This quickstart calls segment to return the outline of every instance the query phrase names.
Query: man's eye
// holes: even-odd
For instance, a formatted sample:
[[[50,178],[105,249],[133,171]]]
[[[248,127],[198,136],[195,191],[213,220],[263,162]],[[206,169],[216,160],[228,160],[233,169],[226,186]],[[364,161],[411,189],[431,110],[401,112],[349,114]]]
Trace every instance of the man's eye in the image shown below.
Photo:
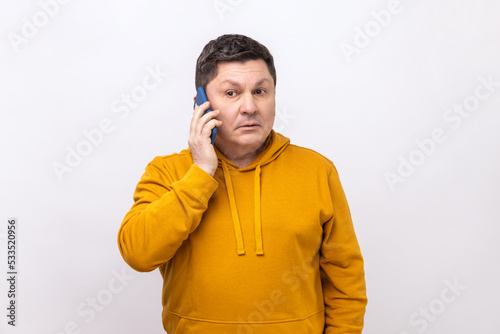
[[[258,89],[254,92],[258,95],[259,95],[263,94],[263,90],[262,89]]]
[[[227,96],[232,97],[236,94],[235,93],[234,91],[228,91],[226,94]]]

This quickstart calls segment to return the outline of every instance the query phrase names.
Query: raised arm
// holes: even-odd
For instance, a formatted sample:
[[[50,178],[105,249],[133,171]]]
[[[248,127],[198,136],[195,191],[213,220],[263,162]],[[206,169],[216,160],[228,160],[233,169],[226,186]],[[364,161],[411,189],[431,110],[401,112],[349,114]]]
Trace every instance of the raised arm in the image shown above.
[[[179,164],[165,165],[160,158],[155,158],[146,168],[145,172],[136,188],[134,195],[134,204],[123,220],[118,235],[118,245],[123,258],[131,267],[138,271],[151,271],[171,259],[184,240],[194,231],[199,224],[203,214],[207,208],[210,198],[217,188],[218,184],[212,176],[217,168],[217,158],[210,140],[211,129],[222,124],[214,118],[218,114],[217,110],[203,114],[211,105],[207,102],[200,106],[196,106],[191,120],[189,140],[191,158],[186,166],[186,160]]]
[[[145,172],[136,188],[134,199],[135,203],[125,217],[119,230],[118,237],[118,245],[123,258],[131,267],[138,271],[151,271],[171,259],[184,240],[188,238],[189,234],[194,231],[199,224],[203,214],[207,208],[209,199],[217,188],[217,182],[212,177],[197,166],[193,164],[182,179],[171,183],[168,175],[157,166],[158,162],[155,158],[147,167]]]

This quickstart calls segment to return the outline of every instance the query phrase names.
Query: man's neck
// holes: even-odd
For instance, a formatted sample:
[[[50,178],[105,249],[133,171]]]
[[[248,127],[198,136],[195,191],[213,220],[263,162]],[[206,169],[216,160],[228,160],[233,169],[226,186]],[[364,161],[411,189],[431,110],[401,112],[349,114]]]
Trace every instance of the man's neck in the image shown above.
[[[244,168],[250,165],[260,154],[263,150],[265,146],[265,141],[257,150],[253,149],[249,150],[245,150],[244,148],[239,148],[235,150],[226,151],[222,148],[218,147],[217,148],[229,161],[240,168]]]

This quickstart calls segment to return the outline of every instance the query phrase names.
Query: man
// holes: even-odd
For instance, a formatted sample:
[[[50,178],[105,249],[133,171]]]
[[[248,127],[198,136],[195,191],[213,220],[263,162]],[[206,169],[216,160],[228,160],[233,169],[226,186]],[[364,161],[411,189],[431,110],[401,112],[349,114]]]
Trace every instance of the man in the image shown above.
[[[333,163],[314,151],[290,144],[290,140],[274,131],[276,73],[272,56],[267,48],[254,40],[242,35],[223,35],[207,44],[198,59],[196,69],[196,87],[204,87],[209,101],[195,108],[190,127],[189,148],[176,154],[156,158],[147,166],[134,194],[135,203],[125,217],[118,234],[118,244],[124,260],[137,271],[151,271],[158,267],[163,278],[162,311],[163,326],[168,333],[222,334],[229,333],[315,333],[362,333],[366,301],[363,261],[354,230],[347,202]],[[217,126],[215,144],[211,144],[210,133]],[[212,111],[204,114],[209,107]]]

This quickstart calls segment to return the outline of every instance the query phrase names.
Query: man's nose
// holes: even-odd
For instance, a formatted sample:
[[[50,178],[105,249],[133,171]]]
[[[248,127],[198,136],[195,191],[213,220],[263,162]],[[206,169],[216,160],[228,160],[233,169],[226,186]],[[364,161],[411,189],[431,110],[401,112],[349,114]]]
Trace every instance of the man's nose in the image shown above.
[[[245,114],[243,113],[252,114],[258,112],[258,107],[254,97],[252,93],[246,93],[242,95],[240,99],[241,104],[240,107],[240,113]]]

